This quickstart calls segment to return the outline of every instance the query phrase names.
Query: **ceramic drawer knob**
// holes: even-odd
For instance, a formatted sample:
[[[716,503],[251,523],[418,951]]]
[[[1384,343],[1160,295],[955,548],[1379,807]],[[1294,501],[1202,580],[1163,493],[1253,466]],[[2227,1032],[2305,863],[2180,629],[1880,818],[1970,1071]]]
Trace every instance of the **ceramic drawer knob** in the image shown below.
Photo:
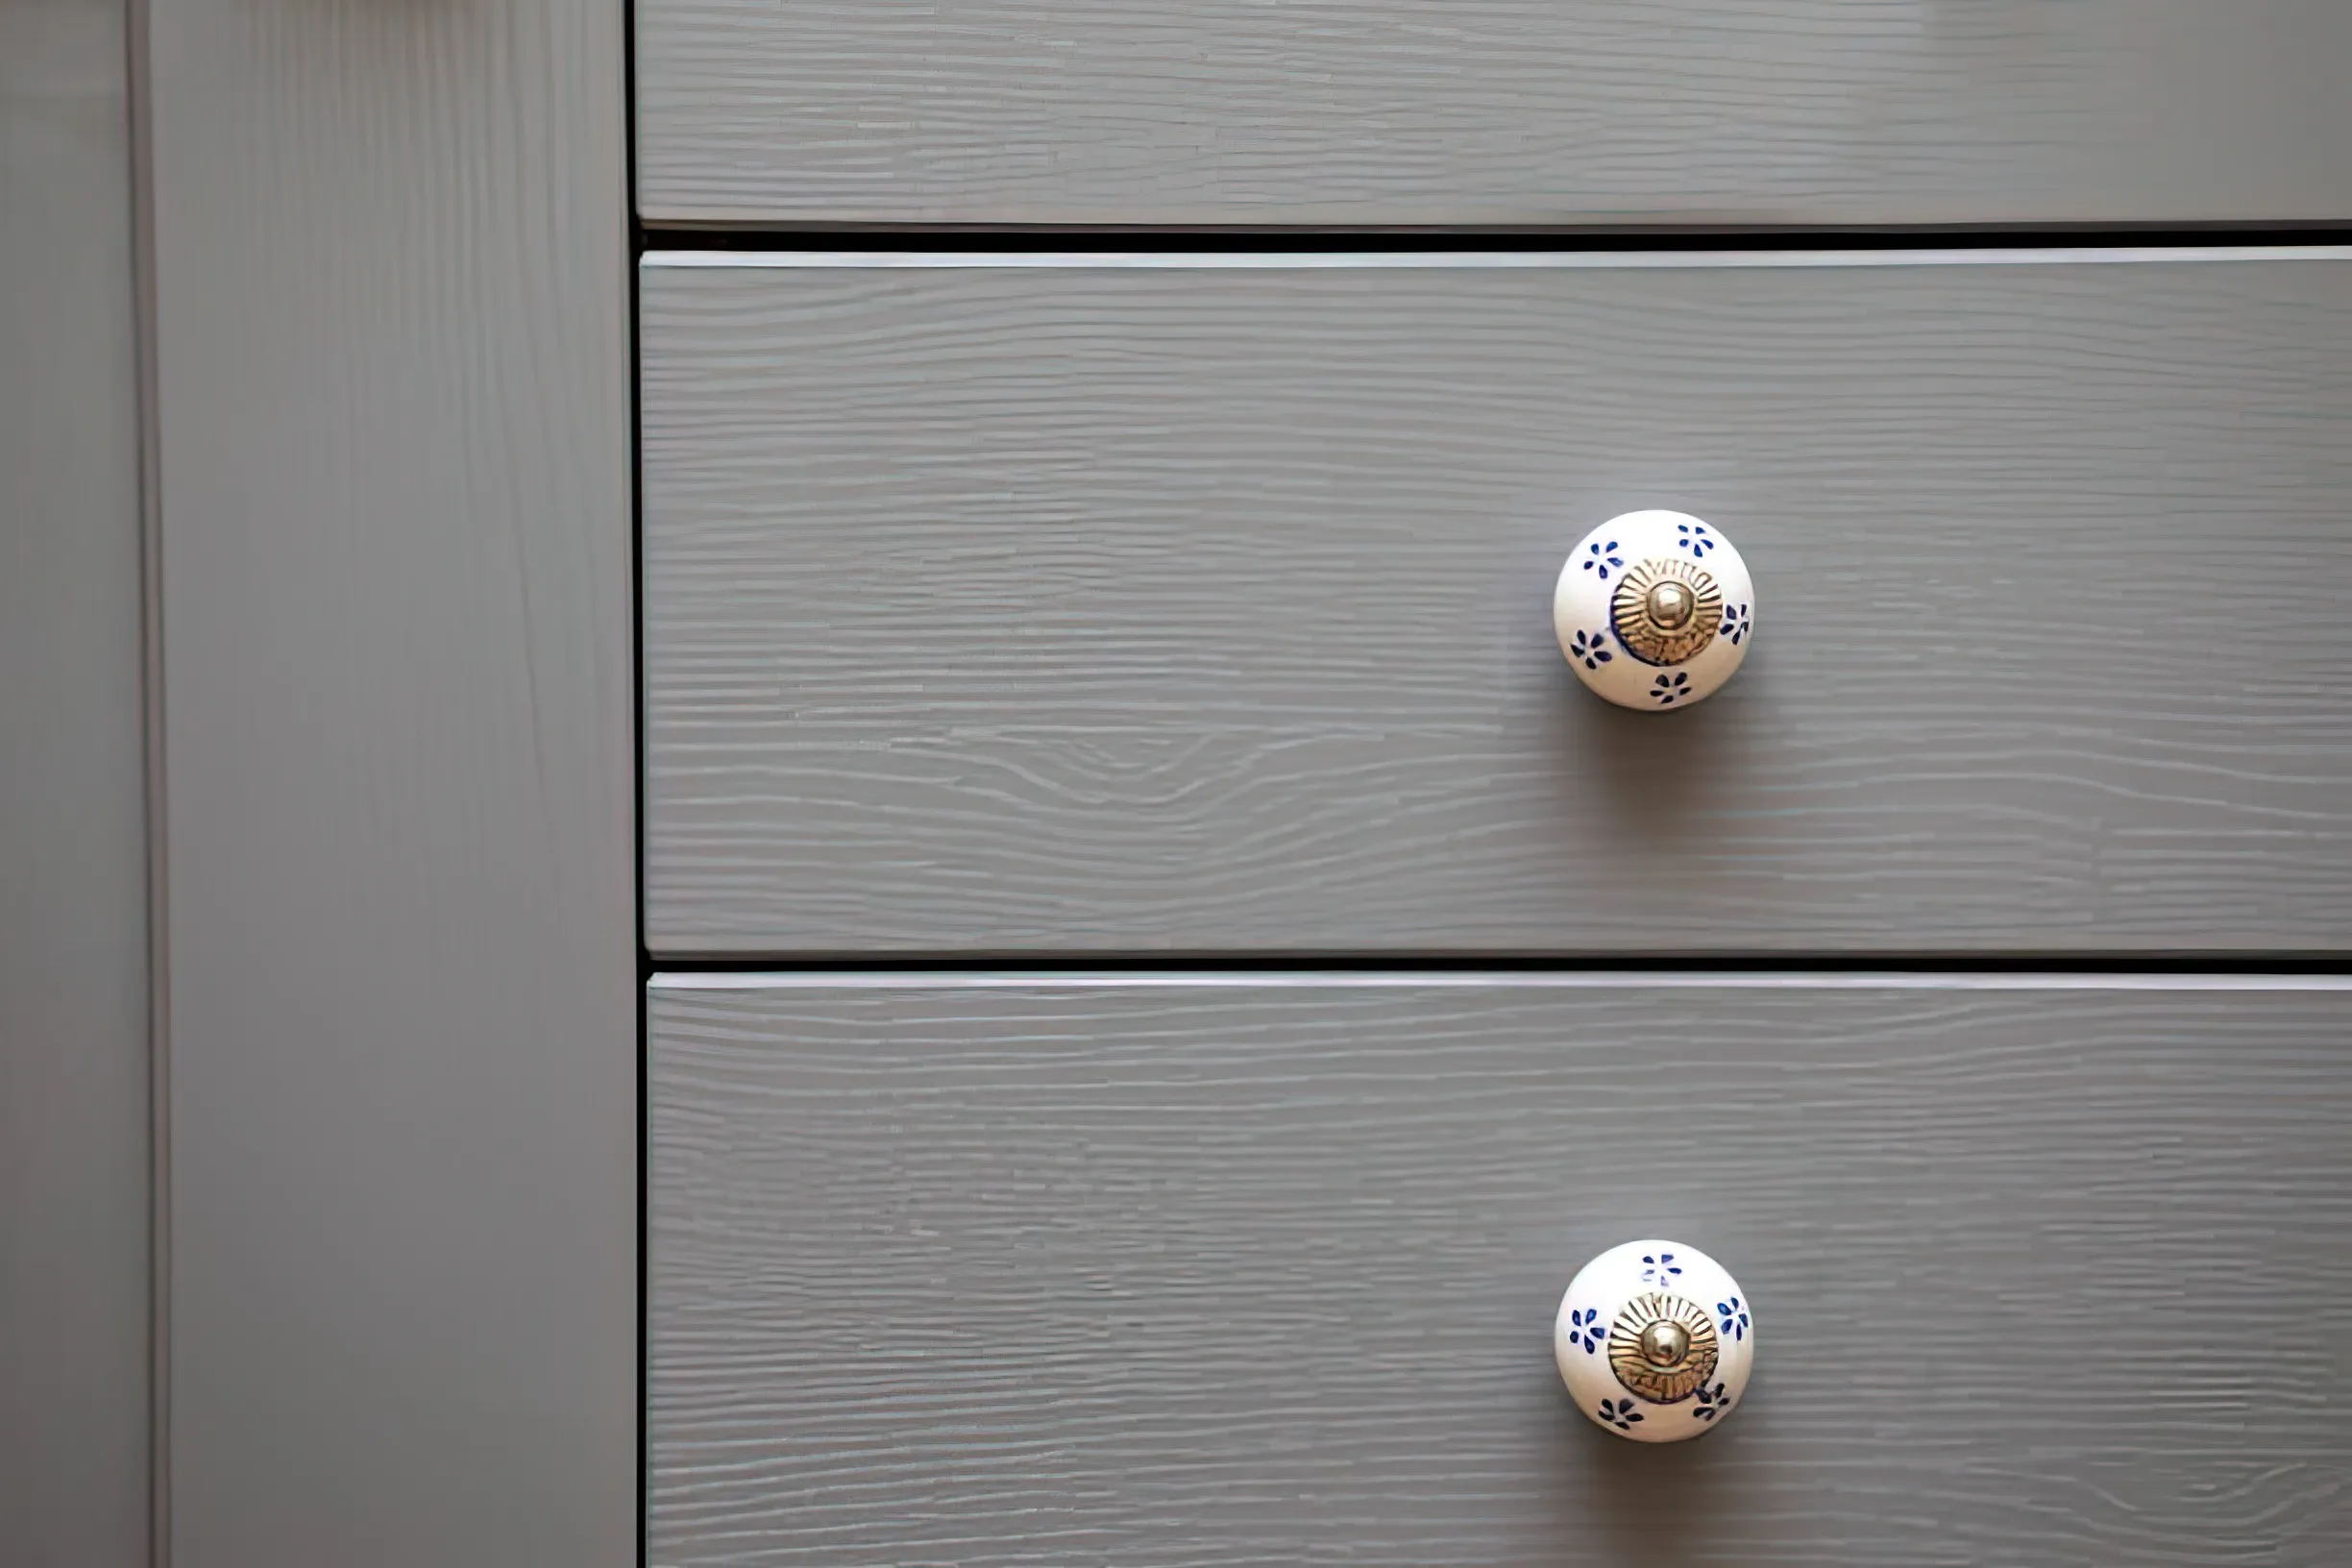
[[[1558,577],[1554,601],[1555,629],[1561,648],[1582,682],[1610,702],[1649,712],[1685,707],[1707,697],[1728,680],[1744,657],[1755,623],[1752,582],[1738,551],[1714,526],[1686,514],[1660,509],[1625,513],[1602,525],[1579,543]]]
[[[1620,1245],[1596,1257],[1576,1275],[1560,1304],[1555,1327],[1555,1360],[1574,1402],[1592,1421],[1620,1435],[1645,1442],[1672,1442],[1710,1432],[1738,1403],[1748,1384],[1755,1338],[1752,1311],[1737,1282],[1716,1262],[1695,1249],[1672,1240],[1638,1240]]]

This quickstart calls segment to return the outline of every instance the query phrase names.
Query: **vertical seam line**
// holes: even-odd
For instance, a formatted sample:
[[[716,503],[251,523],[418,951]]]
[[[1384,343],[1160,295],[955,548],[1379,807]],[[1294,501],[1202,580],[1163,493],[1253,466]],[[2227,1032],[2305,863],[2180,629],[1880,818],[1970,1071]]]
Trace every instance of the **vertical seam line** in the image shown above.
[[[126,0],[125,28],[133,268],[132,272],[140,533],[142,753],[144,796],[148,1043],[148,1351],[147,1373],[148,1556],[150,1568],[169,1568],[171,1557],[171,1105],[166,757],[164,699],[162,529],[160,512],[151,15],[149,0]]]

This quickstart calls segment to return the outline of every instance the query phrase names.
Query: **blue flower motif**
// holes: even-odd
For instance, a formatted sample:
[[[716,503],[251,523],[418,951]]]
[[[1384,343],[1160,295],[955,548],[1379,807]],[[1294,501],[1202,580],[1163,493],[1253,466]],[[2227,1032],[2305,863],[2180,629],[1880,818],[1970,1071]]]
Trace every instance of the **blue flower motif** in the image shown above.
[[[1570,1339],[1580,1344],[1588,1355],[1596,1354],[1607,1331],[1599,1323],[1598,1308],[1572,1310],[1570,1316]]]
[[[1641,1277],[1643,1283],[1659,1286],[1672,1285],[1684,1271],[1675,1261],[1677,1255],[1671,1251],[1663,1251],[1655,1255],[1644,1255],[1642,1261],[1646,1266]]]
[[[1642,1421],[1644,1417],[1634,1407],[1634,1401],[1629,1397],[1613,1400],[1605,1398],[1600,1404],[1598,1417],[1604,1424],[1612,1426],[1620,1432],[1629,1431],[1631,1425]]]
[[[1623,560],[1616,552],[1620,548],[1619,542],[1612,540],[1604,544],[1596,542],[1588,545],[1588,555],[1583,561],[1583,570],[1598,572],[1599,580],[1605,582],[1609,577],[1612,569],[1623,568]]]
[[[1693,695],[1688,688],[1689,675],[1685,671],[1669,674],[1661,674],[1656,676],[1649,695],[1662,706],[1671,705],[1677,700]]]
[[[1737,1341],[1744,1340],[1745,1330],[1751,1323],[1750,1314],[1736,1295],[1719,1303],[1715,1309],[1721,1323],[1722,1333]]]
[[[1710,1387],[1703,1384],[1695,1392],[1695,1403],[1690,1411],[1695,1419],[1710,1422],[1732,1407],[1733,1399],[1727,1391],[1727,1385],[1719,1381]]]
[[[1745,602],[1726,608],[1719,632],[1736,647],[1743,641],[1751,628],[1750,606]]]
[[[1570,658],[1581,660],[1587,670],[1596,670],[1600,664],[1612,661],[1614,655],[1606,646],[1606,632],[1600,630],[1588,632],[1580,630],[1576,633],[1571,645]]]
[[[1695,558],[1702,558],[1719,543],[1703,525],[1682,524],[1677,525],[1678,535],[1678,546],[1691,551]]]

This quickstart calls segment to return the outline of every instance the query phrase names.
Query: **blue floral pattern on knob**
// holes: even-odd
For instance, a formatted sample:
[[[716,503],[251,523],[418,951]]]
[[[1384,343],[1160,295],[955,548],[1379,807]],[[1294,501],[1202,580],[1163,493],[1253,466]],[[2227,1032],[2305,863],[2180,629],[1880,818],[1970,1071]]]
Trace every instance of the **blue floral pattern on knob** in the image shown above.
[[[1680,512],[1646,508],[1610,518],[1573,538],[1553,582],[1550,625],[1577,683],[1617,706],[1654,713],[1694,706],[1716,693],[1743,663],[1752,636],[1757,589],[1736,543],[1708,523]]]
[[[1606,634],[1604,630],[1580,631],[1575,634],[1570,649],[1570,656],[1582,662],[1586,670],[1596,670],[1601,664],[1612,661],[1613,654],[1606,645]]]
[[[1737,1295],[1716,1304],[1716,1312],[1721,1322],[1721,1333],[1735,1341],[1744,1340],[1745,1332],[1751,1321],[1750,1315]]]
[[[1607,1331],[1599,1321],[1600,1314],[1597,1307],[1571,1311],[1569,1322],[1570,1338],[1580,1345],[1588,1355],[1596,1354],[1604,1341]]]
[[[1621,1432],[1629,1431],[1632,1425],[1644,1421],[1644,1417],[1635,1408],[1634,1401],[1628,1397],[1613,1400],[1605,1398],[1599,1403],[1598,1417],[1604,1424],[1609,1425]]]
[[[1644,1284],[1660,1286],[1673,1285],[1683,1272],[1682,1266],[1675,1262],[1676,1254],[1670,1250],[1654,1254],[1644,1254],[1642,1260],[1645,1266],[1641,1278]]]
[[[1734,1397],[1727,1393],[1726,1384],[1718,1381],[1711,1387],[1703,1384],[1694,1393],[1695,1403],[1690,1411],[1695,1420],[1711,1421],[1730,1409]]]

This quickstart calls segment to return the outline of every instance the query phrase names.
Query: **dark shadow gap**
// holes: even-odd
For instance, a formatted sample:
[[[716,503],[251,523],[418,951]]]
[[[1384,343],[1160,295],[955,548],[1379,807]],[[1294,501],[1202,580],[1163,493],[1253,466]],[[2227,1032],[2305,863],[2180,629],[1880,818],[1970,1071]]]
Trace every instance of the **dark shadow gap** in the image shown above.
[[[1675,973],[1710,972],[1824,973],[2325,975],[2352,974],[2352,954],[2325,951],[2026,951],[1856,953],[1849,950],[1773,952],[1727,950],[1679,954],[1391,952],[1289,950],[1277,952],[1152,951],[1071,953],[1024,949],[983,953],[875,953],[851,951],[783,956],[650,955],[651,973],[891,972],[1123,972],[1197,973],[1277,972],[1481,972],[1500,974],[1558,972]]]
[[[638,980],[634,994],[636,1326],[633,1381],[635,1416],[634,1542],[628,1560],[647,1568],[650,1557],[649,1259],[649,1041],[647,983],[656,971],[644,943],[646,897],[645,776],[644,546],[643,416],[640,291],[632,275],[625,290],[628,341],[627,372],[629,564],[629,692],[632,757],[631,825],[634,894],[631,923]],[[622,38],[625,237],[632,271],[649,245],[638,217],[636,5],[624,3]]]
[[[2287,224],[1798,227],[1748,226],[1439,228],[1435,227],[1330,228],[953,225],[800,225],[788,228],[740,228],[656,224],[639,229],[640,250],[773,253],[864,250],[904,253],[1064,251],[1251,254],[1311,254],[1374,250],[1396,253],[1707,253],[1815,251],[2194,248],[2352,244],[2352,220]]]

